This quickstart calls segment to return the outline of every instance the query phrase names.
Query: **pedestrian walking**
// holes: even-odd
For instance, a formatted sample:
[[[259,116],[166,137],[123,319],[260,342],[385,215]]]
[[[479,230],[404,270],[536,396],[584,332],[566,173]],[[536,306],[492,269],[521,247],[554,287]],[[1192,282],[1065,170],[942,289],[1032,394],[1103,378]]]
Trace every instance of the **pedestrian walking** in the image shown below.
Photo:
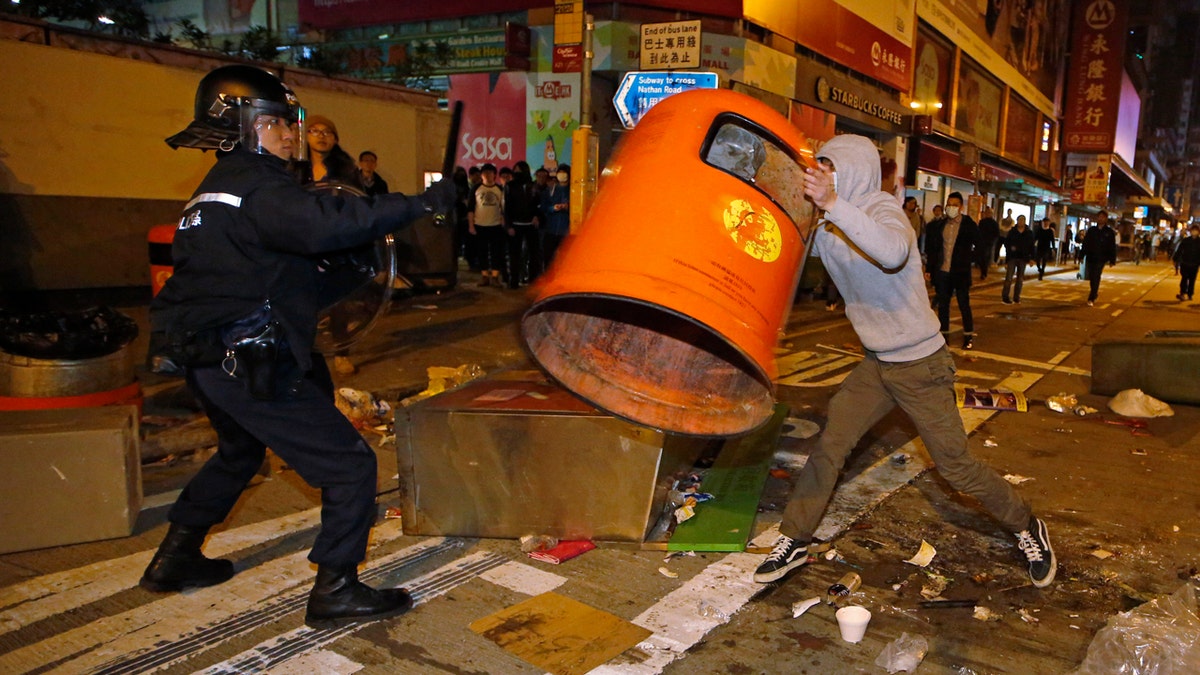
[[[1082,245],[1083,262],[1090,287],[1086,305],[1093,306],[1097,298],[1103,269],[1106,264],[1111,266],[1116,264],[1117,252],[1116,233],[1109,224],[1107,211],[1103,209],[1097,213],[1095,226],[1088,229],[1084,237]]]
[[[980,273],[980,280],[986,280],[996,254],[996,250],[1000,244],[1000,232],[999,223],[995,220],[992,206],[984,206],[979,224],[980,233],[980,243],[977,253],[977,263]]]
[[[799,476],[782,518],[778,543],[752,576],[759,583],[775,582],[807,561],[810,540],[825,511],[843,465],[862,437],[897,405],[912,419],[941,476],[955,489],[977,498],[985,510],[1014,534],[1016,544],[1025,557],[1034,586],[1043,587],[1054,581],[1056,562],[1045,523],[1036,517],[1012,484],[970,454],[953,387],[955,367],[928,301],[916,240],[910,224],[892,196],[880,190],[879,154],[869,138],[844,134],[827,141],[816,154],[822,169],[805,171],[804,192],[825,214],[812,239],[812,254],[820,258],[843,294],[847,315],[864,348],[865,356],[830,401],[827,426]],[[948,205],[958,203],[953,195]]]
[[[1016,224],[1010,230],[1005,240],[1006,256],[1006,271],[1002,294],[1002,300],[1003,304],[1021,303],[1020,297],[1023,285],[1024,271],[1034,255],[1035,243],[1034,232],[1027,227],[1025,216],[1021,215],[1017,219]]]
[[[1200,264],[1200,224],[1192,224],[1189,229],[1189,236],[1181,240],[1173,256],[1173,260],[1181,277],[1180,286],[1180,293],[1176,296],[1180,300],[1193,300],[1195,283]]]
[[[962,349],[972,349],[975,335],[969,292],[980,238],[979,228],[972,218],[962,212],[963,198],[960,192],[953,192],[947,197],[945,217],[928,225],[926,233],[926,247],[927,267],[935,292],[941,331],[948,342],[950,329],[950,304],[952,298],[956,298],[962,319],[963,329]]]
[[[1037,228],[1034,232],[1035,246],[1035,257],[1038,274],[1038,281],[1043,280],[1046,266],[1053,255],[1056,234],[1049,219],[1047,218],[1041,220]]]
[[[209,528],[225,520],[262,464],[268,446],[305,481],[322,492],[321,526],[308,557],[318,568],[308,600],[305,623],[314,628],[326,628],[394,616],[412,607],[412,597],[403,589],[376,590],[358,581],[357,567],[365,559],[369,533],[376,516],[377,459],[373,450],[334,404],[333,385],[323,358],[313,353],[318,311],[327,297],[316,254],[367,244],[430,213],[443,212],[454,206],[454,185],[443,180],[419,196],[382,195],[373,199],[310,192],[286,168],[299,148],[301,109],[291,90],[269,71],[245,65],[229,65],[212,71],[201,80],[195,99],[194,121],[166,141],[170,146],[215,150],[218,158],[183,211],[173,244],[174,273],[149,306],[157,353],[184,368],[187,383],[217,432],[217,451],[189,481],[168,513],[169,529],[139,583],[155,593],[220,584],[235,575],[232,561],[205,557],[201,550]]]

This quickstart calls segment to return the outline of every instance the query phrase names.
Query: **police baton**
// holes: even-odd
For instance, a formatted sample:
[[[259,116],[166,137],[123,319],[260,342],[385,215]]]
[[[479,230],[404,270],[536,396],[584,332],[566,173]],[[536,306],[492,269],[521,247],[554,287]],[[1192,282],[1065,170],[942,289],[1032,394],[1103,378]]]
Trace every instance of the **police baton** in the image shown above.
[[[458,141],[464,105],[462,101],[456,101],[453,108],[449,132],[442,167],[442,180],[452,179],[457,157]],[[439,213],[434,215],[434,222],[439,225],[443,225],[448,222],[452,222],[449,213]]]

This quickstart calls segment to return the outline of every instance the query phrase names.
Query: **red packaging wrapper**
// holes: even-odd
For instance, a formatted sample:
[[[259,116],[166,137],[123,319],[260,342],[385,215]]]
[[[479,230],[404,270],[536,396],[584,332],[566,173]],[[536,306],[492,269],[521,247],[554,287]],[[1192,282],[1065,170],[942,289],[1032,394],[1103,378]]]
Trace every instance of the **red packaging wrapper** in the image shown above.
[[[562,541],[554,548],[544,551],[533,551],[528,554],[530,558],[554,564],[559,564],[597,547],[592,541]]]

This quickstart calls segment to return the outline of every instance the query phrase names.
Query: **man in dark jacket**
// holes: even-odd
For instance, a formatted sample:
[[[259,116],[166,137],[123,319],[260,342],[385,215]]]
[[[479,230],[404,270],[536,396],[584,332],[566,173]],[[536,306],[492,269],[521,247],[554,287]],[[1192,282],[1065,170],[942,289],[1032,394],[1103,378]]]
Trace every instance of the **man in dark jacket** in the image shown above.
[[[1053,255],[1056,236],[1056,232],[1049,218],[1041,220],[1034,232],[1035,244],[1035,257],[1039,281],[1044,278],[1045,267]]]
[[[1189,229],[1189,236],[1181,240],[1173,256],[1173,260],[1181,277],[1180,292],[1176,297],[1181,301],[1185,299],[1189,300],[1193,299],[1195,283],[1200,264],[1200,224],[1192,224]]]
[[[1087,306],[1093,306],[1097,298],[1102,273],[1105,265],[1115,265],[1117,257],[1116,233],[1108,223],[1108,214],[1106,210],[1102,210],[1097,213],[1097,224],[1086,232],[1082,244],[1082,253],[1090,285],[1090,289],[1087,301]]]
[[[1015,303],[1020,304],[1020,297],[1023,285],[1024,270],[1034,254],[1035,248],[1035,239],[1033,231],[1028,228],[1025,217],[1021,215],[1017,219],[1016,223],[1010,230],[1004,241],[1006,252],[1006,272],[1002,295],[1002,303],[1007,304]],[[1015,291],[1010,301],[1010,289]]]
[[[508,237],[509,289],[517,289],[521,283],[532,283],[542,272],[543,258],[539,228],[540,224],[538,192],[531,176],[529,164],[523,160],[515,163],[512,178],[503,186],[504,196],[504,213]]]
[[[936,296],[941,332],[948,339],[950,328],[949,314],[951,298],[956,296],[962,319],[964,335],[962,343],[962,349],[972,349],[975,334],[969,294],[973,268],[980,239],[979,227],[974,220],[962,212],[963,198],[960,192],[952,192],[947,199],[945,217],[929,224],[926,231],[927,274],[932,281]]]
[[[141,586],[156,593],[219,584],[235,574],[232,561],[206,558],[200,550],[209,529],[225,519],[264,460],[267,446],[322,494],[321,527],[308,558],[318,566],[316,582],[309,596],[305,621],[310,627],[325,628],[394,616],[411,608],[412,598],[402,589],[376,590],[358,581],[357,567],[365,558],[369,532],[376,515],[377,459],[373,450],[334,405],[331,377],[323,359],[313,354],[318,310],[329,301],[316,255],[372,242],[422,216],[454,207],[454,187],[448,182],[436,184],[420,196],[384,195],[372,200],[305,191],[286,167],[298,148],[299,105],[290,89],[267,70],[232,64],[208,73],[198,87],[194,122],[167,141],[171,146],[218,150],[216,162],[186,206],[173,243],[174,274],[150,305],[151,325],[171,359],[183,366],[188,385],[206,412],[218,437],[218,450],[191,479],[168,514],[169,530],[141,579]]]
[[[977,262],[980,272],[980,279],[984,281],[987,277],[995,257],[996,250],[1000,243],[1000,234],[999,223],[994,217],[992,206],[985,206],[981,215],[981,219],[978,224],[980,231],[980,243],[977,253]]]

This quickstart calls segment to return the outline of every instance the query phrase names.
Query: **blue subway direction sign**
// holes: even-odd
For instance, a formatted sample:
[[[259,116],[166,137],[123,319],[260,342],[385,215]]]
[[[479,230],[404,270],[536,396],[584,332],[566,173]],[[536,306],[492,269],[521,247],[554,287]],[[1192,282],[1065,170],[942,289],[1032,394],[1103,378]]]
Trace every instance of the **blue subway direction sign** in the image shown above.
[[[680,71],[627,72],[621,83],[613,100],[616,111],[625,128],[633,128],[645,113],[656,104],[669,96],[686,90],[702,88],[715,89],[720,85],[717,73]]]

